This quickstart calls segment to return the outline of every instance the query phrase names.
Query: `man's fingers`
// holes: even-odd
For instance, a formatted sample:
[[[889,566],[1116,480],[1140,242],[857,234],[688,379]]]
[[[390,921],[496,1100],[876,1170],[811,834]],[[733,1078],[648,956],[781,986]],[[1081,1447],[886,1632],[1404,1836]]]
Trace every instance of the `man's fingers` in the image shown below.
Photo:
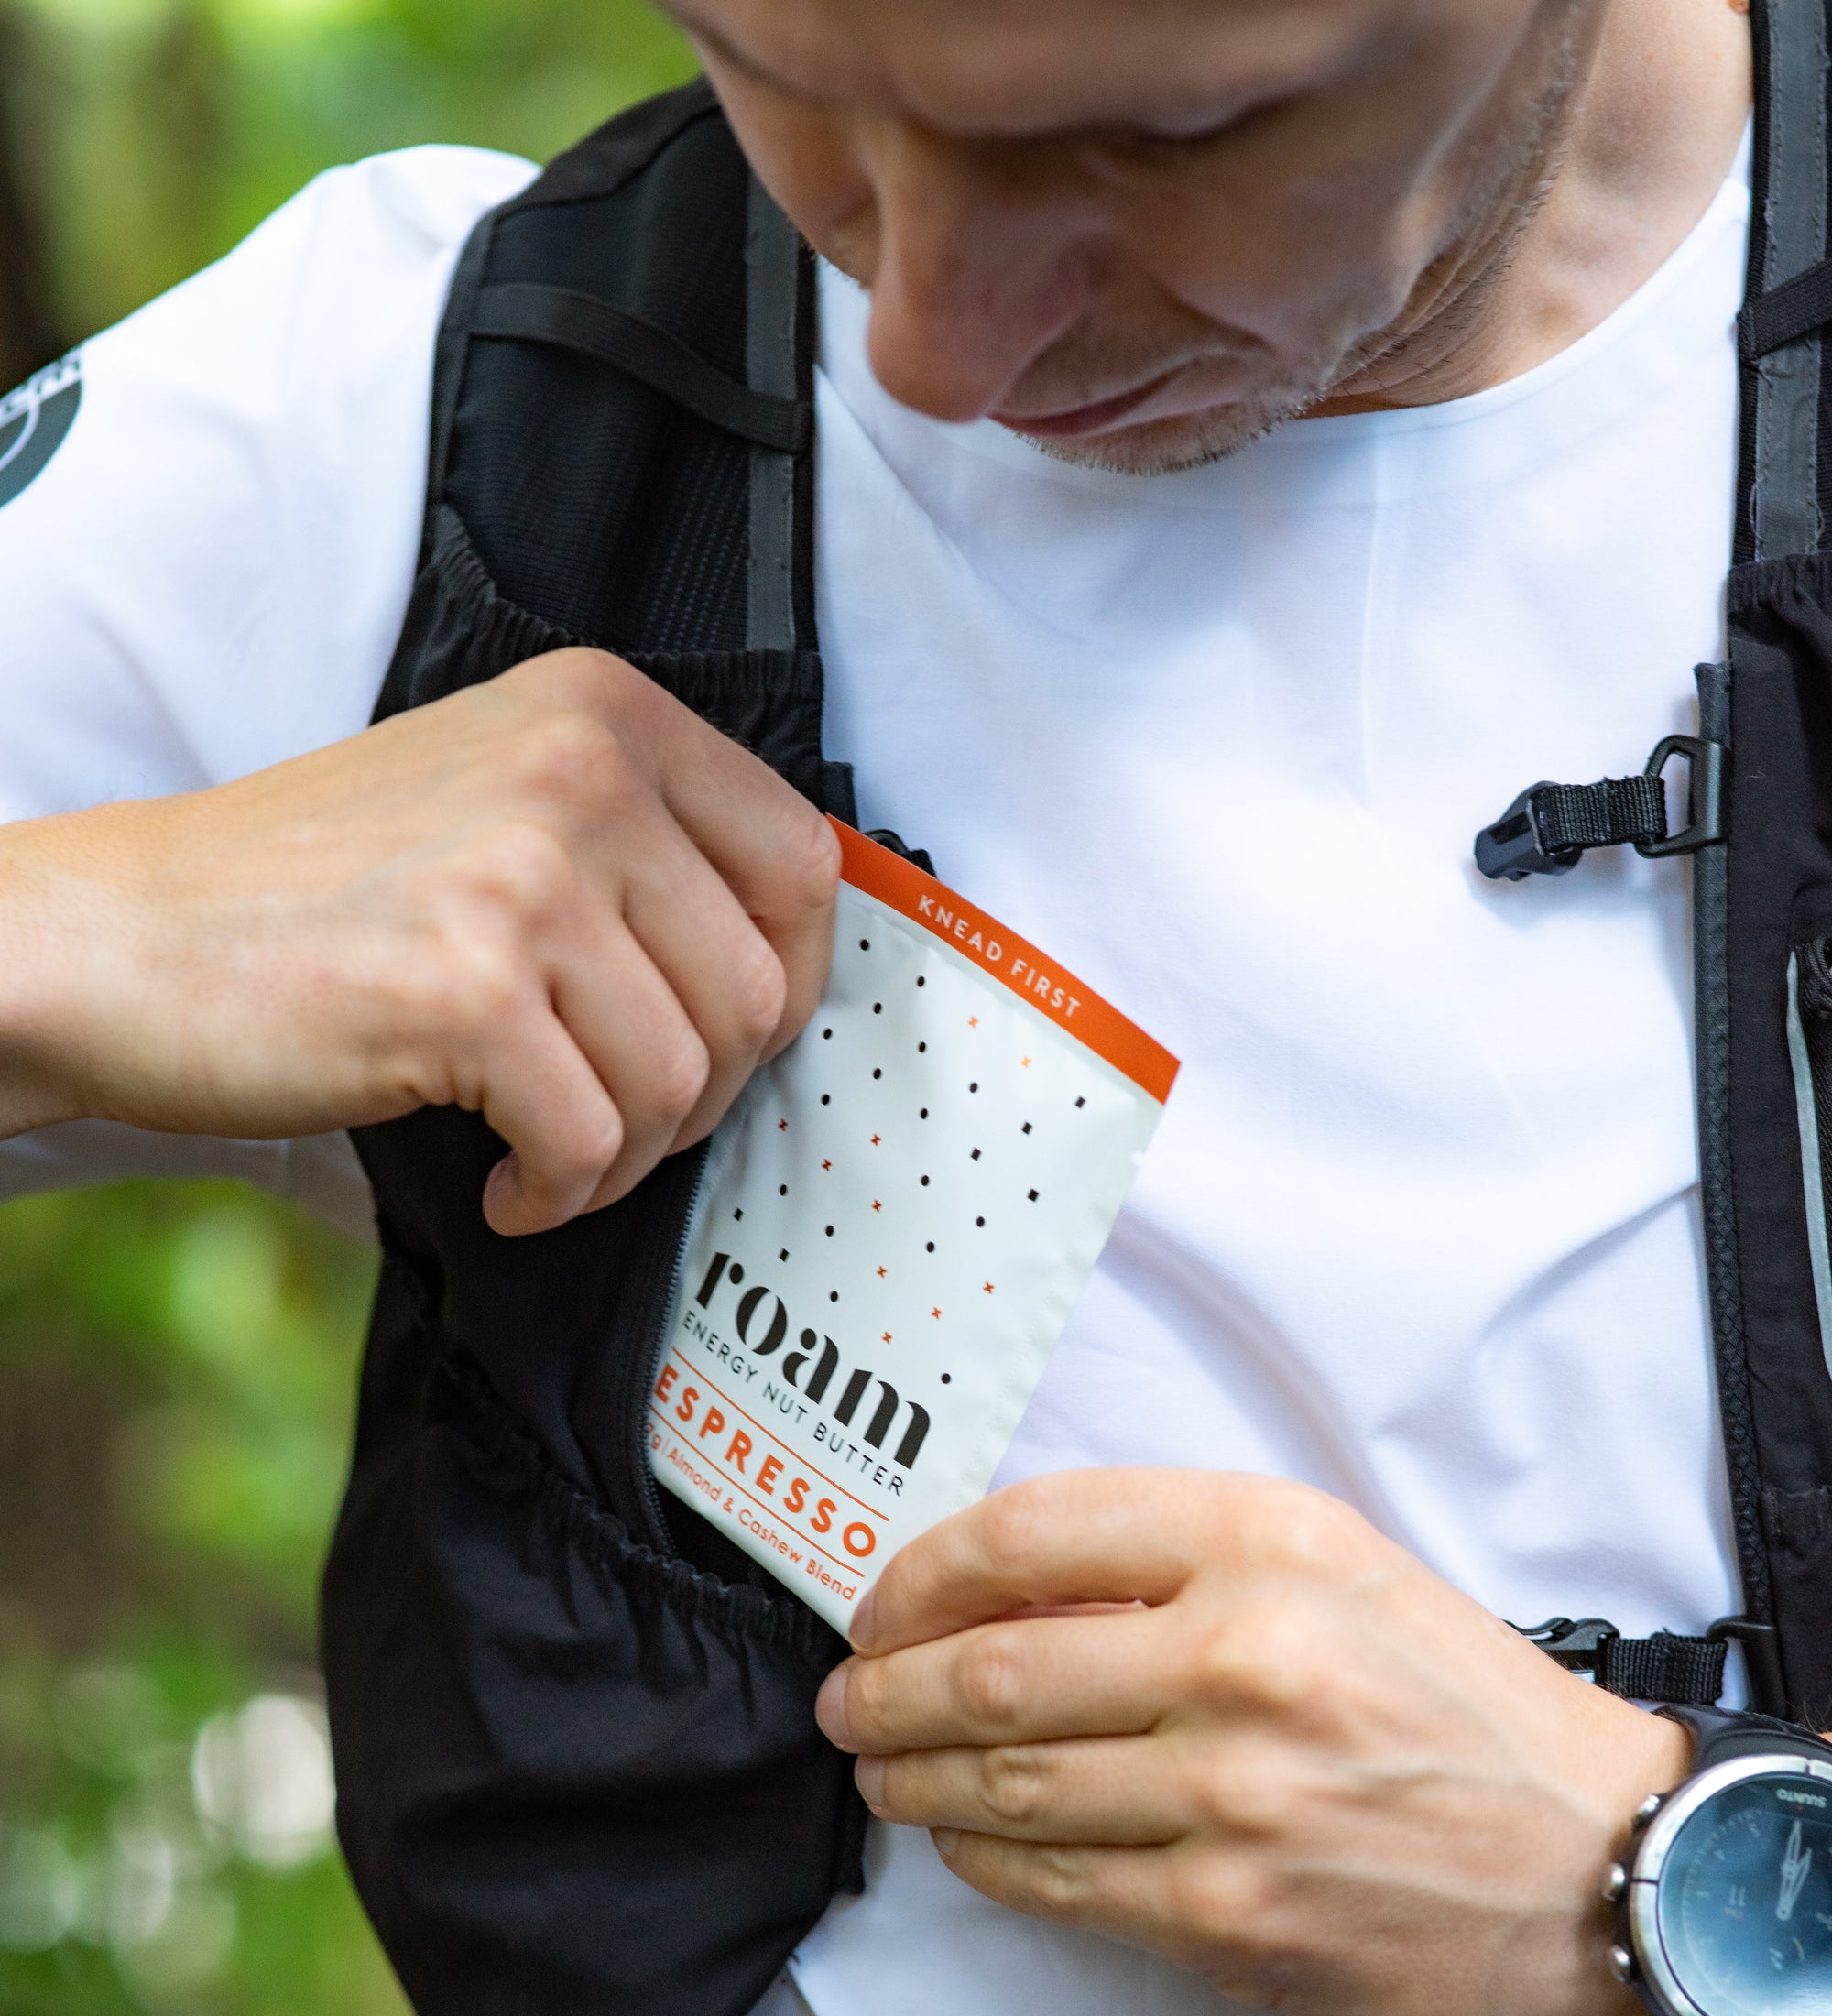
[[[710,1058],[706,1084],[672,1143],[683,1147],[711,1131],[758,1061],[775,1054],[797,1034],[819,1001],[831,963],[839,845],[829,822],[763,762],[621,660],[599,652],[574,650],[528,662],[497,681],[507,694],[578,709],[577,735],[560,735],[551,752],[537,740],[532,769],[538,782],[556,789],[579,823],[582,871],[619,909],[700,1030]]]
[[[762,1047],[765,1059],[776,1055],[800,1032],[822,998],[831,964],[840,865],[840,846],[830,823],[771,772],[762,774],[774,789],[747,809],[755,823],[739,832],[682,812],[682,823],[777,956],[784,980],[777,1025]]]
[[[621,1115],[601,1080],[557,1017],[549,1009],[518,1018],[486,1060],[480,1107],[492,1128],[509,1144],[511,1153],[493,1171],[485,1187],[483,1211],[493,1230],[508,1237],[551,1230],[583,1211],[624,1144],[625,1131]]]
[[[1101,1603],[1161,1604],[1172,1598],[1200,1568],[1226,1564],[1242,1575],[1322,1565],[1345,1573],[1367,1542],[1386,1546],[1349,1509],[1302,1485],[1247,1475],[1113,1468],[1053,1474],[1003,1489],[918,1537],[894,1557],[852,1623],[852,1640],[857,1649],[878,1654],[1037,1607]],[[1187,1513],[1193,1500],[1205,1505],[1205,1518],[1194,1523]]]
[[[1226,1983],[1229,1997],[1262,2007],[1251,1984],[1277,1961],[1252,1869],[1180,1841],[1162,1847],[1035,1845],[957,1829],[935,1831],[935,1846],[952,1872],[993,1901],[1043,1921],[1066,1923],[1155,1950]]]
[[[853,1659],[835,1670],[822,1689],[816,1710],[823,1730],[845,1749],[881,1754],[935,1747],[1047,1741],[1060,1737],[1135,1735],[1150,1728],[1171,1704],[1175,1680],[1164,1658],[1159,1616],[1150,1610],[1130,1609],[1085,1617],[1018,1620],[976,1628],[880,1657]]]
[[[831,957],[833,921],[840,864],[839,845],[827,820],[759,758],[626,663],[600,651],[568,650],[533,660],[504,676],[504,680],[576,704],[605,726],[642,762],[662,802],[777,954],[785,977],[781,1015],[764,1052],[774,1055],[798,1031],[819,1001]]]
[[[716,1126],[778,1034],[788,993],[784,968],[780,955],[714,868],[671,824],[625,867],[624,912],[631,931],[666,982],[703,1045],[705,1068],[688,1112],[673,1114],[668,1146],[676,1149],[691,1145]],[[613,996],[616,985],[607,975],[597,984],[600,994]]]
[[[1120,1738],[931,1750],[861,1760],[856,1772],[859,1788],[875,1814],[894,1824],[957,1829],[1028,1842],[1125,1846],[1161,1846],[1192,1830],[1191,1803],[1165,1744],[1149,1738]]]
[[[1053,1474],[998,1491],[920,1536],[895,1555],[853,1624],[853,1643],[872,1653],[915,1643],[1031,1607],[1089,1602],[1165,1602],[1186,1582],[1192,1564],[1179,1525],[1158,1515],[1171,1473],[1107,1469]]]
[[[778,1023],[763,1048],[764,1056],[775,1055],[799,1031],[820,1001],[831,960],[840,857],[838,840],[826,818],[762,761],[683,707],[671,702],[655,713],[653,744],[660,788],[666,805],[775,952],[785,983]]]

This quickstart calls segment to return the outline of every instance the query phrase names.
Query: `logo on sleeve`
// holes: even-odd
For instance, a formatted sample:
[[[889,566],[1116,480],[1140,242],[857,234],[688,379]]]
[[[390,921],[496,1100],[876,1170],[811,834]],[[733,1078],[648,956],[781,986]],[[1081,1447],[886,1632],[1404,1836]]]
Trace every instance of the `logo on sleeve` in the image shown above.
[[[18,388],[0,398],[0,508],[22,494],[44,470],[69,434],[82,399],[81,356],[73,354],[41,371]]]

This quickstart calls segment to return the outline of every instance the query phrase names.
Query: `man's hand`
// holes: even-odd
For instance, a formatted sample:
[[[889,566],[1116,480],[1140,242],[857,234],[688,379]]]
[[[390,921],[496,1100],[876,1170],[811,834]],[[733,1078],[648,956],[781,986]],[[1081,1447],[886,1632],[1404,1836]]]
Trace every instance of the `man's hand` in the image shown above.
[[[514,1150],[490,1177],[484,1208],[499,1233],[544,1230],[627,1193],[663,1155],[708,1133],[758,1062],[788,1043],[819,1001],[830,956],[839,849],[825,821],[766,767],[616,659],[577,649],[552,655],[300,759],[213,790],[0,827],[0,1134],[90,1115],[169,1130],[271,1139],[387,1119],[431,1103],[480,1110]]]
[[[951,1869],[995,1901],[1156,1949],[1250,2006],[1344,2016],[1627,2016],[1634,2001],[1608,1977],[1601,1880],[1642,1797],[1683,1777],[1690,1752],[1683,1731],[1580,1682],[1329,1498],[1281,1481],[1202,1472],[1093,1471],[1048,1477],[1000,1493],[933,1530],[897,1555],[855,1623],[856,1656],[828,1679],[818,1711],[828,1736],[858,1754],[860,1790],[881,1818],[931,1828]]]

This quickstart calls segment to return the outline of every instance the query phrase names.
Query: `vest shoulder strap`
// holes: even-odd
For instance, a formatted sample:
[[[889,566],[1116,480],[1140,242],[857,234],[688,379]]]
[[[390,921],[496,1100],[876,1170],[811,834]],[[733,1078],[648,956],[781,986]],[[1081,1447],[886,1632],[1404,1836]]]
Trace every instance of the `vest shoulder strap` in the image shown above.
[[[1734,1531],[1743,1587],[1742,1637],[1756,1705],[1822,1727],[1832,1710],[1832,1275],[1826,1267],[1832,1136],[1821,1140],[1799,995],[1802,955],[1832,932],[1832,725],[1823,698],[1832,660],[1832,557],[1823,552],[1832,478],[1832,392],[1824,328],[1812,311],[1824,300],[1832,196],[1827,87],[1832,79],[1827,0],[1757,0],[1753,9],[1756,95],[1748,299],[1739,327],[1741,426],[1728,664],[1700,668],[1700,737],[1718,747],[1726,776],[1726,841],[1695,855],[1694,924],[1699,1125],[1706,1255]]]
[[[618,652],[764,756],[809,795],[845,818],[852,812],[849,772],[822,759],[812,559],[814,261],[791,223],[752,175],[708,86],[703,81],[635,108],[587,138],[477,226],[459,260],[435,357],[427,507],[419,581],[377,716],[426,702],[547,648],[581,641]]]

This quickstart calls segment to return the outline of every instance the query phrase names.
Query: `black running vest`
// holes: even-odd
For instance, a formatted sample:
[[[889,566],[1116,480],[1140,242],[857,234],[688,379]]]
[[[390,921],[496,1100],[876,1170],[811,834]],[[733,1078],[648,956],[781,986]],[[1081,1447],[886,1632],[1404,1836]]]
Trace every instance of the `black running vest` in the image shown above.
[[[360,1133],[386,1254],[363,1379],[354,1470],[326,1575],[322,1634],[345,1848],[361,1893],[420,2016],[746,2016],[836,1893],[860,1888],[864,1811],[811,1710],[841,1640],[690,1509],[659,1497],[642,1452],[643,1407],[700,1156],[673,1158],[621,1204],[540,1238],[497,1238],[481,1217],[483,1182],[504,1146],[477,1117],[438,1108]],[[824,758],[813,587],[813,274],[810,254],[751,176],[709,89],[697,83],[614,120],[480,224],[463,256],[437,347],[425,544],[380,714],[425,703],[566,643],[613,649],[768,761],[817,805],[852,820],[851,775]],[[1750,302],[1742,321],[1743,435],[1727,665],[1701,668],[1694,866],[1699,1117],[1711,1310],[1744,1607],[1724,1634],[1743,1640],[1758,1705],[1826,1727],[1832,1716],[1832,380],[1827,0],[1756,0],[1758,94]]]

